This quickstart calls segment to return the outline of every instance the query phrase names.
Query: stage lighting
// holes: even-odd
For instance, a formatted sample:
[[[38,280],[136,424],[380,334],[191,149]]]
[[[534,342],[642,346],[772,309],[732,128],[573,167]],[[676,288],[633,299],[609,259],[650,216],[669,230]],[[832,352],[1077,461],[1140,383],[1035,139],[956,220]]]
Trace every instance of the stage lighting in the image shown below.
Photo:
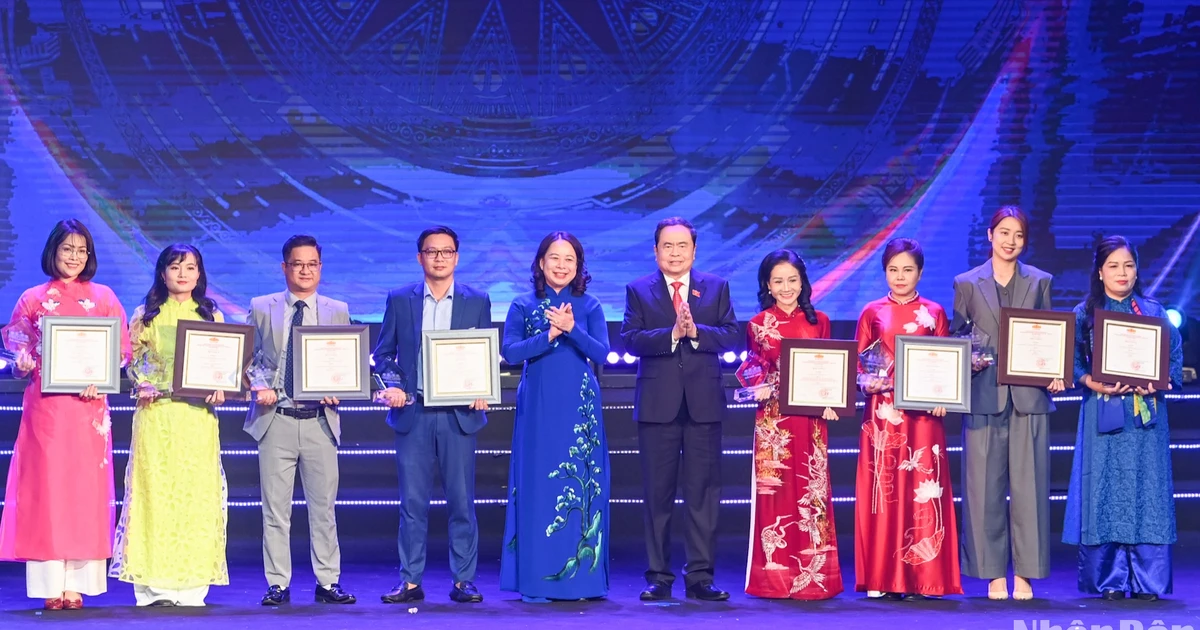
[[[609,352],[607,355],[606,360],[608,364],[613,365],[617,364],[620,359],[620,355],[615,352]]]
[[[1166,314],[1169,321],[1176,329],[1180,329],[1186,319],[1183,313],[1178,308],[1167,308]]]
[[[742,351],[740,355],[740,359],[743,361],[747,360],[748,352],[746,351]]]
[[[628,353],[623,354],[623,359],[626,364],[633,364],[638,358]]]
[[[733,363],[737,359],[737,355],[731,351],[727,351],[723,356],[724,361],[727,363]]]
[[[9,367],[9,363],[6,359],[0,358],[0,372],[4,371],[5,370]]]

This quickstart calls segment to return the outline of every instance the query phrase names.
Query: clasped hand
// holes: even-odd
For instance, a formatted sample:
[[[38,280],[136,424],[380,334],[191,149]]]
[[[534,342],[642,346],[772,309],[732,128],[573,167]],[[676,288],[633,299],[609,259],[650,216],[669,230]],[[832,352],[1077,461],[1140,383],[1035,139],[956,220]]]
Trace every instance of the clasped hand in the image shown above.
[[[672,331],[672,337],[677,340],[687,337],[693,339],[697,338],[698,332],[690,309],[690,305],[686,302],[682,302],[677,311],[675,324]]]
[[[559,307],[550,307],[546,309],[545,314],[547,319],[551,326],[548,337],[552,340],[562,334],[569,333],[573,330],[574,324],[573,309],[569,303]]]
[[[1086,380],[1084,384],[1090,389],[1097,393],[1104,395],[1117,396],[1121,396],[1132,392],[1142,396],[1151,396],[1159,391],[1152,384],[1148,384],[1146,388],[1132,386],[1118,382],[1114,384],[1109,384],[1098,382],[1093,379],[1089,376],[1084,376]],[[1168,390],[1174,387],[1168,384]]]

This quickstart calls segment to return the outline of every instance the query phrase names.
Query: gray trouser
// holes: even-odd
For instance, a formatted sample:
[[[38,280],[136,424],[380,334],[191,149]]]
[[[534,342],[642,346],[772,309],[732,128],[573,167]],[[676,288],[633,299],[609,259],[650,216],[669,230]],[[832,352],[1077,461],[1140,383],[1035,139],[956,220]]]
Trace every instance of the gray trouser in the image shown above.
[[[1007,576],[1010,546],[1014,574],[1028,578],[1043,578],[1049,575],[1049,474],[1048,415],[1026,415],[1015,412],[1010,402],[1004,413],[992,415],[963,415],[963,496],[962,513],[963,529],[959,544],[962,574],[978,578],[993,579]]]
[[[311,560],[317,584],[326,585],[339,582],[340,572],[340,554],[334,508],[338,489],[339,475],[336,444],[325,418],[297,419],[277,413],[259,444],[259,462],[263,517],[263,552],[265,572],[268,584],[289,587],[292,575],[290,544],[290,532],[295,476],[298,467],[309,519]]]

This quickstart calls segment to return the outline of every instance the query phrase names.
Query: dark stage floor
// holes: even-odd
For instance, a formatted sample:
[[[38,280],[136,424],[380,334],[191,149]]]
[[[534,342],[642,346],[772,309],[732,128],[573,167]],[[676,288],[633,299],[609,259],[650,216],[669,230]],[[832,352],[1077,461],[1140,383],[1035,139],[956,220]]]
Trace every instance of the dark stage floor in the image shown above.
[[[1200,627],[1200,561],[1195,560],[1200,540],[1188,540],[1176,547],[1175,596],[1158,602],[1105,602],[1076,592],[1072,547],[1056,547],[1052,577],[1034,584],[1039,597],[1031,602],[987,601],[984,581],[967,579],[964,585],[967,595],[922,602],[886,602],[868,599],[850,591],[824,603],[760,600],[741,594],[745,542],[730,538],[724,546],[717,583],[735,594],[729,602],[712,604],[679,599],[664,605],[645,605],[636,598],[642,586],[640,548],[618,548],[613,558],[610,597],[605,601],[539,605],[522,603],[515,594],[498,591],[498,563],[493,560],[481,561],[478,584],[487,599],[481,605],[461,605],[448,601],[449,575],[445,568],[445,549],[438,544],[430,550],[431,568],[424,580],[428,599],[410,615],[407,607],[383,605],[377,598],[395,583],[395,566],[392,560],[346,564],[342,584],[360,598],[352,607],[313,604],[311,578],[305,555],[298,555],[292,605],[275,610],[256,605],[264,589],[260,563],[247,559],[232,566],[231,587],[214,587],[206,609],[136,609],[130,585],[110,580],[110,593],[89,600],[83,611],[41,613],[40,602],[24,598],[24,574],[21,564],[0,564],[0,629],[43,627],[47,624],[91,628],[171,628],[181,630],[241,628],[287,628],[291,630],[407,627],[434,628],[682,628],[736,626],[760,628],[813,627],[837,629],[894,628],[1066,630],[1081,621],[1086,629],[1107,625],[1113,630],[1148,630],[1158,620],[1168,628]],[[853,585],[852,539],[842,539],[844,579]]]

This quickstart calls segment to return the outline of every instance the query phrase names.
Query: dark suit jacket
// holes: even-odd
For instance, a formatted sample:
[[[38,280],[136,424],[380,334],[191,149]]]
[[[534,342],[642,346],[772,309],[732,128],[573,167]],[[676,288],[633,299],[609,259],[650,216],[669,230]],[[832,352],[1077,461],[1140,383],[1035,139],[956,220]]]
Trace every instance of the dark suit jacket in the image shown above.
[[[417,354],[421,341],[424,288],[424,281],[397,289],[389,293],[377,346],[373,354],[377,365],[393,358],[402,370],[404,378],[404,392],[414,396],[417,388]],[[479,329],[491,327],[491,307],[489,295],[455,281],[451,309],[451,329]],[[463,432],[473,434],[485,426],[487,421],[485,412],[472,410],[465,406],[446,408],[454,413]],[[417,416],[415,405],[389,409],[387,424],[399,433],[408,433],[412,428]]]
[[[728,282],[721,277],[694,271],[690,273],[688,303],[696,323],[698,347],[693,349],[690,338],[681,339],[672,353],[671,331],[676,318],[669,289],[661,271],[642,277],[627,285],[625,314],[620,336],[627,352],[640,357],[635,393],[634,419],[639,422],[668,423],[675,419],[686,396],[690,418],[698,422],[719,422],[723,418],[726,400],[721,378],[719,355],[737,349],[742,341],[731,301]]]
[[[976,328],[989,336],[994,354],[999,341],[1000,309],[999,297],[994,281],[992,264],[990,260],[983,264],[954,278],[954,310],[951,330],[956,333],[963,329],[968,322],[973,322]],[[992,365],[973,375],[971,383],[972,414],[991,415],[1002,413],[1007,405],[1008,397],[1011,392],[1014,410],[1023,414],[1047,414],[1054,411],[1055,407],[1046,390],[1033,387],[1000,385],[997,380],[998,366]],[[1013,308],[1051,310],[1051,275],[1032,266],[1019,263],[1011,284]]]

